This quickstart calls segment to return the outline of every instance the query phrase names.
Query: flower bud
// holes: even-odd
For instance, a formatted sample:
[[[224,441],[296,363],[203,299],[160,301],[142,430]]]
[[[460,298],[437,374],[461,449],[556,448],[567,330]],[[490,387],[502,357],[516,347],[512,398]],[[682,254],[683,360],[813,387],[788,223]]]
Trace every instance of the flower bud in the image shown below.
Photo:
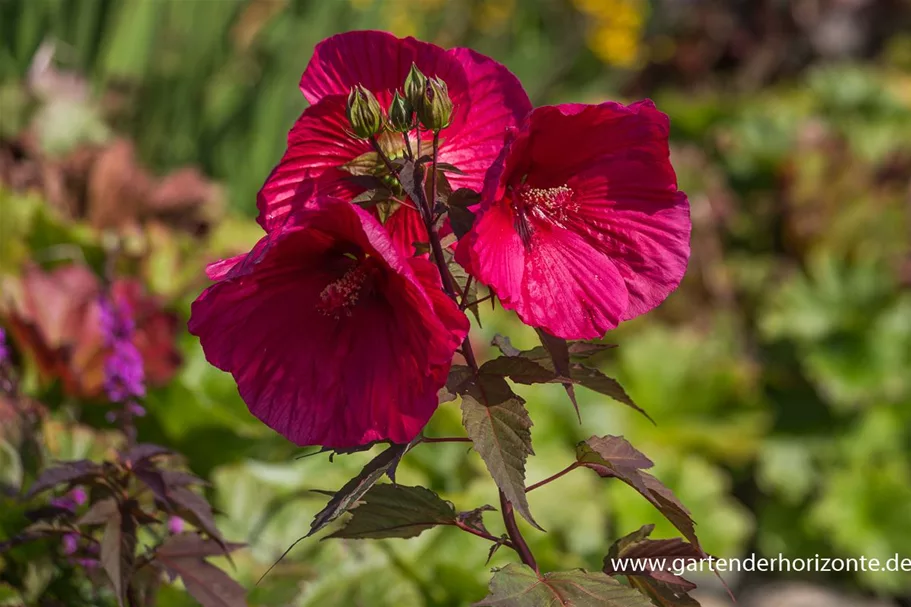
[[[414,110],[418,109],[422,102],[427,79],[414,63],[413,63],[404,83],[404,96]]]
[[[406,133],[412,130],[414,123],[413,117],[414,113],[411,103],[396,91],[388,111],[388,120],[391,130],[401,133]]]
[[[438,78],[429,78],[426,83],[421,105],[417,109],[418,117],[422,125],[431,130],[437,132],[449,125],[453,109],[453,105],[448,93],[448,88],[445,82]]]
[[[353,132],[358,138],[368,139],[382,132],[384,123],[382,108],[373,94],[361,85],[357,85],[351,89],[347,102],[347,116]]]

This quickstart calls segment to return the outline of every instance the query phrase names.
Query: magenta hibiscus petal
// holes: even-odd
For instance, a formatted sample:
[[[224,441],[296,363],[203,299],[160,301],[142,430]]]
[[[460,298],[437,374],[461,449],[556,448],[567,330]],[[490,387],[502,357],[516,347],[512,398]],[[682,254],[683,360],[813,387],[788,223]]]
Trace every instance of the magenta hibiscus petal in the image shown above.
[[[388,108],[394,91],[401,88],[413,62],[427,77],[439,77],[446,82],[454,107],[451,124],[440,132],[439,162],[457,166],[463,174],[450,173],[449,179],[453,188],[481,189],[488,178],[496,176],[490,169],[504,147],[508,132],[518,126],[531,110],[531,104],[519,81],[504,66],[489,58],[467,49],[446,49],[410,38],[400,39],[386,32],[364,31],[335,35],[318,45],[301,81],[301,90],[313,105],[304,112],[289,134],[287,152],[258,195],[259,223],[267,230],[274,229],[291,210],[321,196],[331,196],[350,200],[367,189],[353,177],[350,163],[370,152],[370,143],[352,138],[345,113],[346,98],[351,87],[360,84],[370,90],[384,108]],[[391,157],[404,155],[404,140],[397,135],[383,140]],[[425,131],[421,137],[424,153],[429,152],[432,133]],[[380,174],[386,169],[377,161],[375,167],[365,169],[370,174]],[[417,139],[411,134],[412,144],[416,147]]]
[[[446,379],[454,351],[468,331],[468,322],[456,305],[440,291],[437,270],[425,260],[404,257],[375,217],[343,200],[322,199],[288,217],[284,224],[263,238],[246,257],[216,269],[221,280],[206,290],[193,304],[189,331],[199,337],[208,361],[233,375],[240,393],[254,415],[296,444],[350,447],[381,440],[404,443],[415,437],[437,408],[437,392]]]
[[[493,287],[506,308],[514,309],[526,323],[567,339],[599,337],[618,323],[644,313],[659,304],[680,284],[689,255],[689,206],[685,195],[677,190],[676,177],[669,160],[667,117],[647,101],[627,106],[615,103],[536,108],[508,151],[499,181],[485,188],[481,214],[469,235],[461,241],[457,258],[482,281]]]

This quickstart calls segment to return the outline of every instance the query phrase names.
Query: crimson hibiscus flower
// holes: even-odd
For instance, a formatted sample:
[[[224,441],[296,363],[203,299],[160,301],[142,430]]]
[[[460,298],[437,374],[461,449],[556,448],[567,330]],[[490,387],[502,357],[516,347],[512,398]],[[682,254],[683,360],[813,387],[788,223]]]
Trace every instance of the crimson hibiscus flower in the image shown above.
[[[258,195],[259,223],[269,232],[294,209],[324,194],[350,201],[367,189],[371,180],[383,182],[393,190],[394,199],[384,213],[390,233],[410,251],[413,241],[427,242],[426,229],[412,201],[406,201],[368,140],[353,138],[345,110],[348,93],[359,84],[374,94],[382,107],[388,109],[396,89],[401,89],[413,64],[425,75],[444,80],[454,107],[451,123],[440,132],[439,163],[459,168],[447,176],[453,188],[481,189],[490,168],[502,150],[509,130],[518,126],[531,109],[530,101],[517,78],[498,62],[466,48],[446,49],[410,38],[401,39],[380,31],[357,31],[337,35],[320,42],[302,77],[299,87],[310,104],[289,132],[287,150]],[[397,133],[383,133],[378,141],[387,156],[394,160],[405,156],[405,137]],[[423,155],[430,152],[432,133],[425,131],[420,134]],[[419,136],[416,130],[406,134],[413,152],[417,152]]]
[[[575,104],[536,108],[498,164],[502,173],[485,186],[480,214],[471,231],[460,241],[457,259],[496,293],[505,308],[515,310],[525,323],[566,339],[596,338],[623,321],[645,313],[659,304],[680,284],[689,257],[689,206],[685,194],[677,189],[676,175],[670,163],[668,143],[669,121],[649,100],[626,106],[611,102],[595,105]]]
[[[234,375],[240,393],[253,415],[298,445],[350,447],[381,440],[406,443],[418,434],[438,405],[437,391],[446,380],[454,351],[468,332],[468,321],[457,305],[441,291],[439,271],[426,259],[405,257],[378,221],[365,210],[339,199],[320,199],[295,212],[258,243],[250,253],[212,265],[208,273],[216,282],[193,303],[189,331],[199,337],[209,363]]]

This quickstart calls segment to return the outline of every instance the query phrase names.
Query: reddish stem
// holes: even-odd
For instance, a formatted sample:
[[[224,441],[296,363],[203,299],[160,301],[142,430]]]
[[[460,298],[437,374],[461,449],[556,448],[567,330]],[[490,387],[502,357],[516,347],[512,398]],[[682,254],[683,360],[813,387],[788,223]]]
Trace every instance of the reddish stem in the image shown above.
[[[526,493],[547,484],[561,477],[582,465],[578,462],[574,462],[564,469],[545,479],[526,488]]]
[[[426,443],[459,443],[472,442],[470,438],[466,437],[423,437],[419,442]]]
[[[513,548],[519,555],[523,563],[530,567],[537,573],[540,573],[534,557],[523,536],[518,528],[512,504],[506,497],[504,493],[500,490],[499,494],[503,518],[507,533],[514,545]]]
[[[504,545],[515,550],[515,547],[511,541],[500,538],[471,527],[458,520],[454,525],[459,528],[478,537],[489,540],[496,543]]]
[[[423,187],[416,188],[420,203],[424,211],[424,216],[434,260],[440,273],[444,291],[458,304],[460,292],[456,288],[452,277],[446,265],[438,233],[433,228],[433,213]],[[499,491],[503,520],[513,548],[519,555],[523,563],[538,572],[537,564],[533,555],[517,525],[512,503],[508,500],[503,492]],[[472,347],[469,336],[465,336],[461,353],[477,378],[479,374],[479,366]],[[431,172],[431,196],[435,197],[435,188],[439,141],[439,132],[434,134]],[[392,173],[391,164],[374,139],[373,143],[374,147]],[[418,129],[418,154],[420,154],[420,129]]]

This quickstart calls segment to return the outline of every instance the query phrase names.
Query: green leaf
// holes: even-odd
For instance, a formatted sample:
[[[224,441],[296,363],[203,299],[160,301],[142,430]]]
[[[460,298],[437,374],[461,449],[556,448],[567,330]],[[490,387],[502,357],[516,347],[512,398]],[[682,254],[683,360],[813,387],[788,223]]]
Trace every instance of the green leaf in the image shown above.
[[[310,529],[306,537],[312,536],[342,514],[354,507],[358,500],[374,486],[379,479],[391,469],[407,451],[410,445],[392,445],[365,465],[361,472],[338,490],[323,509],[315,516]]]
[[[375,151],[371,151],[363,154],[338,168],[356,176],[373,175],[382,162]]]
[[[540,576],[526,565],[510,564],[494,573],[490,583],[490,594],[483,600],[474,605],[480,607],[654,607],[650,600],[635,590],[623,585],[601,572],[587,572],[583,570],[550,573]]]
[[[528,455],[533,455],[530,430],[532,423],[522,399],[514,395],[501,401],[487,399],[494,404],[486,405],[473,394],[462,394],[463,424],[473,444],[473,448],[479,453],[497,485],[519,513],[534,526],[540,528],[531,515],[525,493],[525,466]]]
[[[344,527],[326,538],[378,539],[387,538],[408,538],[417,536],[425,530],[438,525],[450,525],[456,522],[456,513],[452,504],[443,500],[435,493],[422,487],[411,487],[399,485],[382,484],[373,486],[363,497],[362,502],[352,512],[352,517]]]

